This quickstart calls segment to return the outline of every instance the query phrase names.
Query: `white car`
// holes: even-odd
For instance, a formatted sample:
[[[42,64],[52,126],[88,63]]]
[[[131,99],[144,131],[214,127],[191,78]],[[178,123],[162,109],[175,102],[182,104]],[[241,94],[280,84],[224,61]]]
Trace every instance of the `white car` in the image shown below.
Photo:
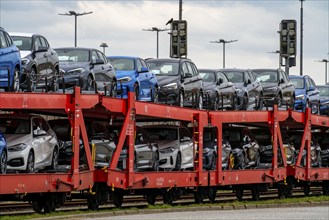
[[[38,169],[56,169],[58,164],[58,151],[59,147],[56,135],[43,117],[31,114],[0,114],[0,130],[6,138],[7,142],[8,155],[7,170],[24,171],[29,173],[33,173]]]
[[[158,144],[160,156],[159,164],[159,168],[163,170],[174,170],[193,169],[194,165],[194,159],[192,134],[186,127],[174,125],[152,125],[148,126],[143,126],[143,128],[146,132],[151,140],[155,141]]]

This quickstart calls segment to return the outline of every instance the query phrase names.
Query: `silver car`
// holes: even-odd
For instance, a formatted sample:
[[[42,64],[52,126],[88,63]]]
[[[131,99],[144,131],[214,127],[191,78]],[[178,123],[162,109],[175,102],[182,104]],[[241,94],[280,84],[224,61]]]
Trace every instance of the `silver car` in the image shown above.
[[[174,125],[152,125],[148,126],[143,126],[150,139],[158,143],[160,156],[159,168],[163,170],[173,170],[192,169],[194,166],[194,159],[193,146],[194,146],[191,132],[185,127]]]
[[[56,169],[58,164],[58,143],[56,135],[43,117],[31,114],[0,114],[0,130],[4,135],[7,141],[8,159],[7,167],[8,171],[12,170],[21,171],[25,171],[32,174],[37,169]]]

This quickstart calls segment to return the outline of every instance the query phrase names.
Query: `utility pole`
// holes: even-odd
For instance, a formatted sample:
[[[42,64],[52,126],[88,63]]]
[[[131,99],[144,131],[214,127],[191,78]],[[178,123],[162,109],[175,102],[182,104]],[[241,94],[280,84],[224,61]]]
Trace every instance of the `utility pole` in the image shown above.
[[[182,0],[179,0],[179,19],[181,22],[182,18],[182,10],[183,12],[182,5],[183,4]]]
[[[159,32],[161,32],[166,31],[171,29],[162,29],[155,27],[151,27],[153,28],[145,29],[141,29],[144,31],[149,31],[156,32],[157,36],[156,34],[157,38],[156,36],[157,41],[156,43],[157,47],[156,45],[156,50],[157,58],[159,58]]]
[[[225,44],[230,43],[236,42],[239,40],[231,40],[227,41],[223,39],[219,39],[218,41],[210,41],[210,43],[223,43],[223,68],[225,68]]]
[[[75,13],[77,12],[70,10],[72,11],[70,11],[67,13],[63,14],[59,13],[59,15],[70,16],[74,16],[75,18],[75,47],[77,47],[77,17],[80,16],[87,15],[92,13],[92,11],[88,12],[80,13]]]

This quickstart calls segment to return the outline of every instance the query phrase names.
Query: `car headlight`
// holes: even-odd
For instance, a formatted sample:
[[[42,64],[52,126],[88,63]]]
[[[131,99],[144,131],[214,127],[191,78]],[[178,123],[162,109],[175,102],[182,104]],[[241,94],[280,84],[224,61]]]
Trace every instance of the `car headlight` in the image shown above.
[[[84,68],[76,68],[78,69],[74,69],[67,71],[66,70],[66,74],[72,75],[76,75],[81,74],[86,71]]]
[[[301,94],[296,96],[296,100],[303,100],[305,96],[304,94]]]
[[[132,78],[128,76],[126,77],[124,77],[117,79],[119,82],[124,83],[132,81]]]
[[[30,60],[26,58],[22,58],[21,61],[22,66],[23,65],[27,65],[30,61]]]
[[[177,83],[172,83],[162,86],[162,88],[169,89],[177,89],[178,85],[177,87]]]
[[[160,153],[170,153],[175,151],[177,149],[173,147],[169,147],[167,148],[162,149],[161,148]]]
[[[23,143],[19,144],[8,147],[8,150],[9,152],[22,151],[27,148],[28,145],[27,145]]]

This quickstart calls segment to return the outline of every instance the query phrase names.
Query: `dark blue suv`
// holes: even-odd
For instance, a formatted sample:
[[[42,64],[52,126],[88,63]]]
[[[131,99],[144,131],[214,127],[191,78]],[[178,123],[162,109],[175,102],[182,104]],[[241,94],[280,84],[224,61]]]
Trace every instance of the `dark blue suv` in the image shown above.
[[[295,96],[294,109],[297,110],[305,111],[305,108],[308,106],[312,108],[312,113],[317,113],[320,100],[319,94],[319,90],[317,88],[315,83],[311,77],[307,75],[302,76],[290,75],[289,78],[295,89]]]
[[[14,44],[12,39],[6,31],[1,27],[0,28],[0,88],[4,89],[7,91],[19,91],[20,87],[21,62],[19,49]]]

